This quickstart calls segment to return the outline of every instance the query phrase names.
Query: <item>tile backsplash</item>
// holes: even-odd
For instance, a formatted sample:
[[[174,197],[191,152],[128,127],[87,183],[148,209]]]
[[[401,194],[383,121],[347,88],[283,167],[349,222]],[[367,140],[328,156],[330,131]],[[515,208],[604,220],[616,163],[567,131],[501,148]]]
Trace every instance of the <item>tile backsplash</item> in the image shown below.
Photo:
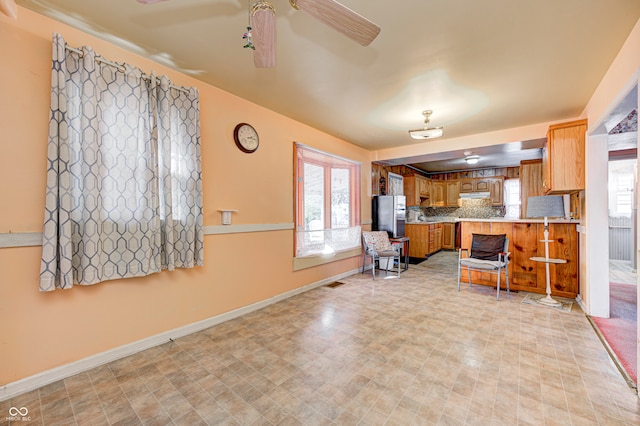
[[[504,206],[496,207],[492,207],[490,199],[463,199],[460,207],[430,207],[408,206],[406,211],[418,211],[423,215],[427,217],[444,217],[467,218],[481,218],[483,219],[495,217],[502,217],[506,214]]]

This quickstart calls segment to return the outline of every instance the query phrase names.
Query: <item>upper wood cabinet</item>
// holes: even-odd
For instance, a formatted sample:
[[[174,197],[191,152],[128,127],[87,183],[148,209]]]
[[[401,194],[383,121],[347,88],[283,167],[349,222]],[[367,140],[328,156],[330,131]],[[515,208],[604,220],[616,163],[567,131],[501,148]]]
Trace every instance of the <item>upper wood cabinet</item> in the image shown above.
[[[419,193],[422,199],[423,198],[427,198],[430,196],[431,180],[427,178],[420,176],[416,176],[416,179]]]
[[[417,206],[421,205],[421,202],[429,198],[430,198],[430,180],[422,176],[416,175],[404,177],[404,194],[406,198],[406,206]]]
[[[587,120],[579,120],[550,126],[547,133],[547,139],[543,149],[542,168],[542,180],[543,192],[547,194],[561,194],[579,191],[585,189],[585,138],[587,126]]]
[[[433,207],[442,207],[446,206],[447,200],[446,185],[446,181],[431,180],[431,189],[430,200],[429,205]]]
[[[490,197],[492,206],[502,206],[504,203],[504,177],[495,177],[487,179],[488,187],[488,192],[490,193]]]
[[[503,191],[504,177],[487,177],[485,178],[464,178],[459,180],[459,193],[489,192],[492,206],[499,206],[503,205]],[[454,206],[458,204],[450,204]]]
[[[526,215],[528,203],[528,198],[534,196],[539,196],[544,195],[542,187],[542,160],[525,160],[520,162],[520,191],[521,195],[520,218],[526,218]]]
[[[458,200],[460,196],[460,180],[454,180],[452,181],[446,181],[446,206],[453,207],[458,207]]]
[[[471,178],[464,178],[460,180],[460,188],[459,192],[462,193],[470,193],[475,192],[475,179]]]

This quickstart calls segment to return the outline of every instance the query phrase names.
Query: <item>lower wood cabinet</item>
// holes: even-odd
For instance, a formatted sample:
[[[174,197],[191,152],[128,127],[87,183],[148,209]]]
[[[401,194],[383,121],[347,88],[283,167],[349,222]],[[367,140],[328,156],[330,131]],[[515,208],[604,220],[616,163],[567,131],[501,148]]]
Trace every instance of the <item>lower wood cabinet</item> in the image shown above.
[[[443,222],[442,225],[442,249],[455,249],[455,223],[451,222]]]
[[[544,243],[539,241],[544,239],[544,227],[543,223],[517,222],[472,222],[462,221],[461,226],[461,248],[471,248],[472,233],[495,234],[506,234],[509,239],[509,250],[511,254],[511,261],[509,266],[510,286],[511,290],[518,290],[546,294],[546,286],[545,263],[531,261],[530,257],[544,257]],[[578,277],[579,267],[578,258],[579,242],[575,223],[552,223],[548,225],[550,230],[549,239],[554,241],[549,244],[549,257],[568,260],[566,264],[550,264],[550,278],[552,294],[560,297],[575,298],[579,291],[579,282]],[[472,283],[495,286],[497,277],[493,274],[472,272]],[[504,273],[501,279],[501,288],[506,288]],[[466,273],[462,273],[461,280],[467,282]]]
[[[424,258],[444,248],[444,230],[445,225],[456,225],[452,223],[426,223],[422,224],[409,224],[405,225],[405,235],[410,239],[409,244],[409,255],[412,257]]]

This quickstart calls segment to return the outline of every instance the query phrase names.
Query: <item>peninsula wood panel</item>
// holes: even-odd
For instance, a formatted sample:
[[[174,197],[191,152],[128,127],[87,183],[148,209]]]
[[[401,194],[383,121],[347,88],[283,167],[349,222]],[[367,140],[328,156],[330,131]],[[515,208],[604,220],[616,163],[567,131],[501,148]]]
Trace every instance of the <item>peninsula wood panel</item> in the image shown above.
[[[519,290],[533,292],[542,294],[546,293],[545,263],[531,261],[530,257],[539,256],[544,257],[544,243],[540,241],[544,238],[544,225],[540,223],[506,222],[469,222],[463,221],[461,227],[463,248],[471,248],[472,233],[495,234],[506,234],[510,241],[511,262],[509,268],[510,286],[512,290]],[[549,257],[567,260],[567,264],[550,264],[550,278],[552,290],[552,295],[571,298],[575,298],[579,290],[578,277],[578,235],[575,224],[563,223],[550,223],[550,239],[554,240],[549,246]],[[497,276],[485,273],[472,273],[472,283],[495,286]],[[461,277],[461,281],[468,282],[465,270]]]
[[[538,278],[538,269],[540,264],[529,259],[538,255],[538,245],[537,224],[533,223],[513,223],[512,238],[512,254],[510,267],[512,288],[527,291],[534,291],[539,287]]]

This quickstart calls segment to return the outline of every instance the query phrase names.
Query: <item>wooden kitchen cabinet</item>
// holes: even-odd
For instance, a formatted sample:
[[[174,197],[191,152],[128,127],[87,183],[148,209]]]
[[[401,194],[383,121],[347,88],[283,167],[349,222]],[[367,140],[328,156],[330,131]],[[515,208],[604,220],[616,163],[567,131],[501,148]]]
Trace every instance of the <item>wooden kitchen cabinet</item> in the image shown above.
[[[407,224],[405,227],[405,235],[410,239],[409,250],[409,255],[412,257],[424,258],[442,249],[443,247],[443,223],[426,223],[422,224]]]
[[[404,190],[404,194],[406,198],[406,206],[419,206],[422,202],[430,197],[430,179],[415,174],[414,176],[405,176],[403,180]]]
[[[488,189],[490,196],[492,206],[502,206],[504,203],[504,178],[500,177],[492,178],[487,180],[488,184]]]
[[[462,193],[471,193],[475,191],[475,187],[474,183],[475,179],[471,178],[462,178],[464,179],[460,179],[460,187],[459,192]]]
[[[430,179],[420,176],[416,176],[416,180],[418,183],[417,185],[419,189],[419,193],[421,198],[429,198],[430,194],[431,183]]]
[[[430,224],[426,225],[428,228],[428,256],[442,249],[442,223],[436,223],[434,224]]]
[[[579,120],[565,123],[549,126],[546,143],[543,148],[542,169],[542,185],[544,194],[561,194],[575,192],[585,189],[585,138],[587,126],[587,120]]]
[[[520,191],[521,197],[520,214],[520,218],[526,218],[526,215],[528,203],[528,198],[534,196],[540,196],[544,195],[542,187],[542,160],[537,159],[535,160],[523,160],[520,164]]]
[[[455,249],[455,223],[451,222],[442,223],[442,249]]]
[[[446,181],[431,180],[431,193],[429,206],[434,207],[442,207],[446,206],[447,199],[446,196]]]
[[[459,194],[467,193],[486,192],[490,193],[490,195],[492,206],[502,206],[504,203],[504,177],[498,177],[476,178],[464,178],[459,180]],[[452,205],[457,205],[457,199],[455,204],[449,204]]]
[[[451,207],[458,207],[458,201],[460,194],[460,180],[453,180],[451,181],[446,181],[446,206]]]
[[[405,236],[410,239],[409,246],[409,256],[414,257],[423,258],[428,256],[429,246],[429,229],[427,224],[405,224]]]

